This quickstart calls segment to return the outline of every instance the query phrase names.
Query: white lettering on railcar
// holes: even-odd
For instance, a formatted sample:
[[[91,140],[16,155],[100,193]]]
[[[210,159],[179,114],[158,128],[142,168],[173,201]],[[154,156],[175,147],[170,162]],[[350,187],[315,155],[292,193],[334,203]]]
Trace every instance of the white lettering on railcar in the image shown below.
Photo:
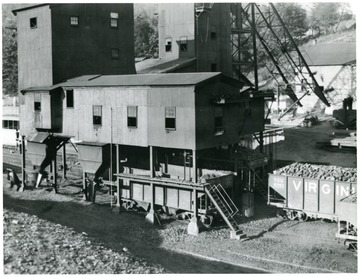
[[[309,182],[308,185],[308,192],[311,192],[312,189],[314,193],[317,193],[316,189],[317,185],[317,183],[311,182]]]
[[[296,184],[295,180],[293,180],[293,184],[296,191],[298,191],[301,185],[302,181],[300,181]]]
[[[323,184],[321,188],[321,189],[324,195],[325,194],[329,194],[331,191],[329,184]]]

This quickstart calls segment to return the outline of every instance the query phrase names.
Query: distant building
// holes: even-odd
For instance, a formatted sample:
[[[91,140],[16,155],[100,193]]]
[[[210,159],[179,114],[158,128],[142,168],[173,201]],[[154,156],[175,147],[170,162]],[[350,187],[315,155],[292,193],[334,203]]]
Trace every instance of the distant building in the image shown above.
[[[213,4],[195,3],[165,3],[158,5],[158,9],[159,55],[159,59],[153,59],[145,60],[136,64],[136,69],[138,73],[143,74],[147,73],[192,72],[221,72],[225,74],[244,81],[249,85],[252,84],[237,70],[233,70],[239,65],[234,65],[233,60],[234,56],[239,55],[236,49],[236,43],[231,43],[234,38],[233,33],[240,31],[231,25],[233,4],[229,3],[217,3]]]
[[[327,113],[331,114],[334,109],[342,108],[343,100],[350,95],[356,100],[356,42],[332,42],[334,43],[322,44],[316,44],[301,50],[306,61],[320,86],[323,86],[326,96],[332,106],[326,109]],[[306,107],[308,101],[308,105],[316,106],[319,100],[315,95],[311,95],[303,99],[303,103]]]
[[[17,16],[18,54],[18,87],[19,91],[25,88],[33,87],[50,86],[74,77],[89,74],[107,74],[114,75],[135,73],[134,60],[134,33],[133,4],[41,4],[12,11]],[[22,109],[24,102],[20,94],[20,110],[21,122],[25,113]]]

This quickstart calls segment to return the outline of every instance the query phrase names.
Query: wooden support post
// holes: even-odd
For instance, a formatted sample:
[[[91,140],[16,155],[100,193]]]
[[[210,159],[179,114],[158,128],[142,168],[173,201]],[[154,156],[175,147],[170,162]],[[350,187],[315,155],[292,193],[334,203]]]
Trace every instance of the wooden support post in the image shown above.
[[[66,143],[64,143],[63,148],[62,158],[63,166],[63,179],[66,179],[66,168],[67,170],[66,163]]]
[[[189,234],[197,236],[199,234],[200,228],[201,223],[198,218],[198,204],[197,199],[198,201],[197,192],[197,191],[194,187],[193,192],[193,216],[187,228],[188,235]],[[193,168],[193,183],[197,183],[197,155],[196,150],[192,150]]]
[[[26,156],[25,141],[25,137],[23,134],[21,141],[21,145],[22,153],[21,151],[22,157],[22,181],[21,185],[19,189],[19,191],[23,191],[25,187],[26,178],[26,174],[25,170],[26,166]]]
[[[88,192],[87,188],[86,179],[86,174],[84,170],[83,173],[83,200],[87,200],[87,190]]]
[[[57,152],[55,148],[54,152],[53,167],[53,185],[55,193],[59,192],[57,190],[57,163],[56,156]]]
[[[121,180],[118,176],[117,178],[117,198],[116,207],[120,208],[121,206],[121,190],[120,186],[121,184]],[[120,146],[118,143],[116,146],[116,171],[118,175],[120,172]],[[120,213],[120,210],[119,211]]]
[[[150,223],[154,224],[155,222],[155,189],[154,184],[151,180],[150,182],[151,197],[150,210],[148,214],[147,214],[145,219]],[[153,178],[154,176],[154,159],[153,146],[149,146],[150,165],[150,178]]]

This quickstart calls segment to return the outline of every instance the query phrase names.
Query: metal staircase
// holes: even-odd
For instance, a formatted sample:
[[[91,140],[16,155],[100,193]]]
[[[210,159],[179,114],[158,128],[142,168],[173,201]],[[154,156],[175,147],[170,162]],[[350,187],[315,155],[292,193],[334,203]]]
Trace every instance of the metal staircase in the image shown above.
[[[239,225],[235,219],[234,216],[238,213],[238,209],[224,189],[221,184],[210,184],[205,187],[205,191],[208,196],[231,230],[230,235],[232,239],[237,239],[239,240],[244,238],[247,236],[243,232],[239,227]]]

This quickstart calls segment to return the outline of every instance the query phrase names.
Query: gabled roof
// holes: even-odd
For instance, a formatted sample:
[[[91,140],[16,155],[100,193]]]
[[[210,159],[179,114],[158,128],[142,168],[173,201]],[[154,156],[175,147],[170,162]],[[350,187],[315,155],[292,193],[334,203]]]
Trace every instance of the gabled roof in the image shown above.
[[[309,66],[322,66],[343,65],[355,62],[356,60],[356,42],[333,42],[335,43],[321,44],[316,44],[306,48],[306,51],[304,48],[300,48],[300,52],[301,51],[306,61]]]
[[[88,75],[77,77],[55,85],[47,87],[35,87],[22,90],[22,93],[29,91],[50,91],[60,87],[108,87],[131,86],[183,86],[200,85],[217,79],[230,84],[241,89],[244,85],[244,82],[237,80],[218,72],[203,72],[201,73],[177,73],[155,74],[143,74],[121,75]]]

